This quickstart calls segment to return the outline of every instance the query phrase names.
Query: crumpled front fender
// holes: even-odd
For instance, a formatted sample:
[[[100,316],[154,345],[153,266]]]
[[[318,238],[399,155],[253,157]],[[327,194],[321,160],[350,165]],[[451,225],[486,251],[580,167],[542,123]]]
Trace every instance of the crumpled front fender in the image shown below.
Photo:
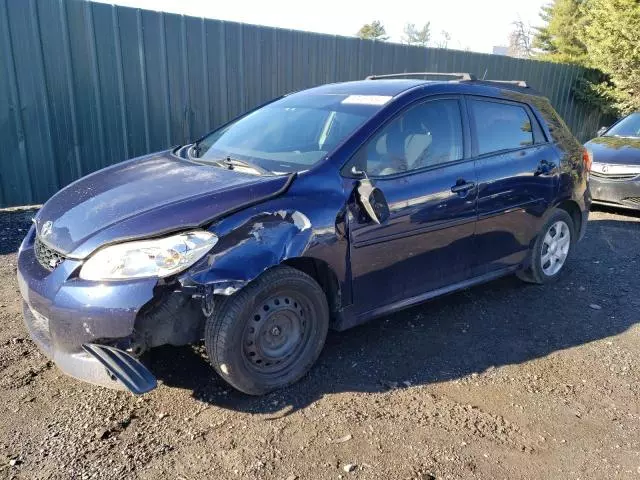
[[[313,241],[314,233],[309,219],[303,213],[293,210],[281,210],[273,212],[261,212],[245,219],[238,225],[227,225],[223,223],[217,226],[216,230],[220,235],[220,239],[212,254],[189,271],[187,275],[179,280],[184,287],[204,286],[212,287],[214,294],[231,295],[269,268],[278,265],[287,259],[302,256]]]

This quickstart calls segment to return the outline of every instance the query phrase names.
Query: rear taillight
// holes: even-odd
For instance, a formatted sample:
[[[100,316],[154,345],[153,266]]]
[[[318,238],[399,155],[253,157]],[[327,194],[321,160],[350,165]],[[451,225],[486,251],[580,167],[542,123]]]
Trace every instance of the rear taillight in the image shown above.
[[[589,172],[591,170],[592,162],[592,157],[590,152],[585,148],[583,150],[583,162],[585,170],[585,171]]]

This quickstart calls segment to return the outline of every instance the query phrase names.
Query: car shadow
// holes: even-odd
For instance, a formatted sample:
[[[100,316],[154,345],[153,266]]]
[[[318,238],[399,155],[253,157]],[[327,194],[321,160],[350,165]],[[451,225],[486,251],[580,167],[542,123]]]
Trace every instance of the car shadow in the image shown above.
[[[194,347],[164,347],[154,350],[144,361],[166,385],[191,390],[194,398],[223,408],[250,413],[284,415],[309,405],[326,395],[342,392],[380,392],[393,388],[405,388],[457,379],[495,367],[520,364],[566,349],[620,334],[638,322],[637,273],[640,261],[640,221],[599,219],[590,222],[585,240],[579,244],[565,272],[556,284],[544,286],[526,284],[512,276],[446,296],[343,332],[330,332],[321,357],[308,375],[296,384],[263,397],[252,397],[236,392],[215,375],[208,364],[202,345]]]

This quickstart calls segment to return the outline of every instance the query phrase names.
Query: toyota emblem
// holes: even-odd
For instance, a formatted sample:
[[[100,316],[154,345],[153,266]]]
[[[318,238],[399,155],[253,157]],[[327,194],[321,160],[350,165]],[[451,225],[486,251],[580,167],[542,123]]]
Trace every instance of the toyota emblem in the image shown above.
[[[46,221],[42,226],[41,231],[40,233],[41,237],[46,237],[50,235],[52,231],[53,223],[50,221]]]

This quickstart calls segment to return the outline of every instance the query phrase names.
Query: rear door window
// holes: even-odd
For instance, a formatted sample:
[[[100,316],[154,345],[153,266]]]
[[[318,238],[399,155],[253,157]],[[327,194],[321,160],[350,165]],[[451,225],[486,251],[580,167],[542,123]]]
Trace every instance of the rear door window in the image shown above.
[[[472,114],[472,122],[475,132],[478,154],[481,155],[499,151],[523,148],[534,144],[534,134],[531,119],[523,106],[512,104],[472,99],[469,103]]]

